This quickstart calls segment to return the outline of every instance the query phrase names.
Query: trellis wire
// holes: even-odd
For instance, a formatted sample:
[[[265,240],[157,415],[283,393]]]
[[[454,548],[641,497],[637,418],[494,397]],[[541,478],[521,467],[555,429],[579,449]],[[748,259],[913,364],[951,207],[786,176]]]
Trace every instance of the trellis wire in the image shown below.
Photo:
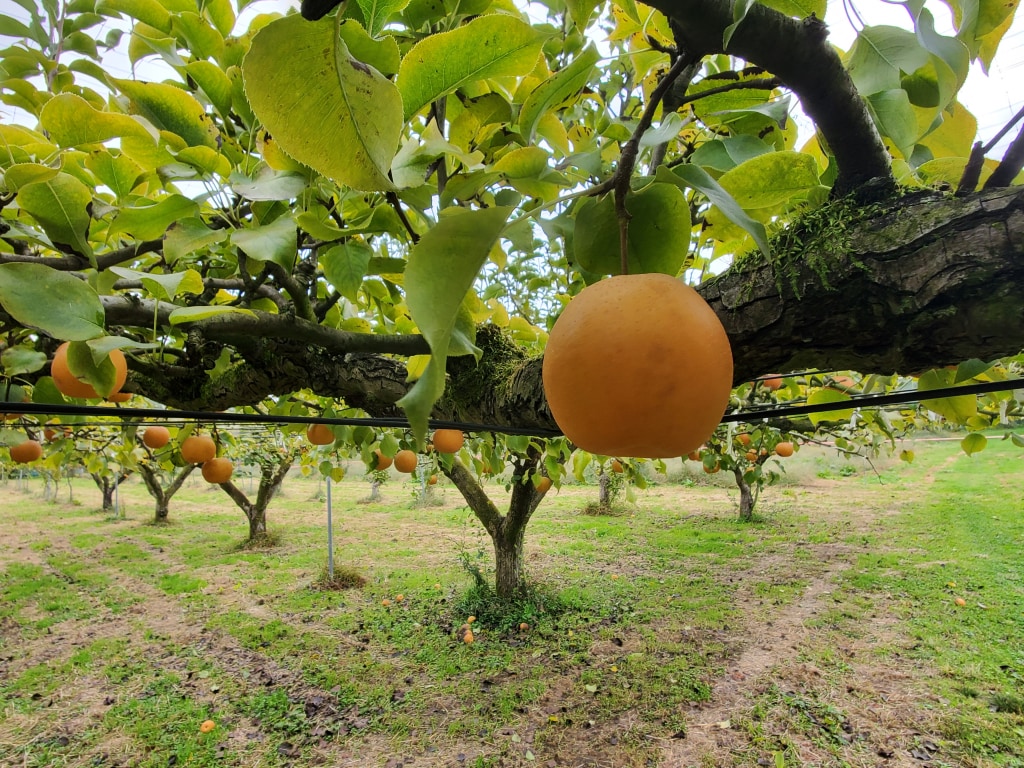
[[[305,425],[320,423],[332,426],[365,426],[373,428],[410,429],[409,421],[402,417],[338,417],[232,413],[148,408],[88,406],[60,404],[18,403],[0,403],[0,413],[18,413],[49,416],[117,416],[126,424],[135,424],[131,419],[147,419],[154,423],[196,422],[235,425],[258,424],[294,424]],[[829,403],[748,408],[726,413],[720,422],[726,423],[798,416],[857,408],[872,408],[953,397],[1007,391],[1024,388],[1024,378],[987,382],[925,390],[918,389],[882,395],[855,395],[844,401]],[[441,420],[430,420],[429,429],[457,429],[469,433],[485,432],[542,437],[558,437],[563,434],[557,430]],[[109,427],[113,422],[105,421],[98,423]]]

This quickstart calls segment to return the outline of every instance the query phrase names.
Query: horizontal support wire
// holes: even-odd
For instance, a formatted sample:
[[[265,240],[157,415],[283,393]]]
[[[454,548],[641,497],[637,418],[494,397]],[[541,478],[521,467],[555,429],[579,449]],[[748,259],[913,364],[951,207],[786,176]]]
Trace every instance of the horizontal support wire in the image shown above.
[[[294,424],[305,425],[320,423],[332,426],[365,426],[373,428],[411,429],[408,420],[402,417],[337,417],[234,413],[166,409],[30,403],[19,404],[0,402],[0,413],[16,413],[44,416],[86,416],[119,418],[124,424],[133,419],[146,419],[148,423],[198,422],[224,424]],[[925,390],[912,390],[882,395],[853,395],[846,401],[808,405],[791,405],[744,409],[725,413],[721,423],[747,422],[861,408],[873,408],[960,396],[990,393],[1024,388],[1024,378],[987,382]],[[539,437],[560,437],[561,431],[452,421],[430,420],[430,429],[456,429],[466,432],[488,432]]]

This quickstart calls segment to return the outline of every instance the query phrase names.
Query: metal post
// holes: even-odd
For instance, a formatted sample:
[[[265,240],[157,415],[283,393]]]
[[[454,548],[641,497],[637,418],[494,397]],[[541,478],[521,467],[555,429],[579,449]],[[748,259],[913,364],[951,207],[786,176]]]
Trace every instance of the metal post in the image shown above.
[[[328,562],[328,577],[331,582],[334,578],[333,540],[332,511],[331,478],[327,476],[326,481],[327,517]]]

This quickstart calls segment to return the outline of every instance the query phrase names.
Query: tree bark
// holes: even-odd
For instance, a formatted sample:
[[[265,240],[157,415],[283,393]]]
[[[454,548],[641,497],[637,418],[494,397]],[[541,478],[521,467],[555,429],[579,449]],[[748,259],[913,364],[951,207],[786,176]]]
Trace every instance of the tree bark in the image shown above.
[[[892,184],[890,160],[866,105],[834,48],[827,40],[827,29],[824,23],[812,16],[803,20],[792,19],[762,4],[752,4],[743,20],[732,34],[728,46],[723,46],[724,32],[734,21],[732,0],[651,0],[651,4],[671,19],[677,40],[688,52],[705,55],[725,52],[762,68],[778,77],[799,96],[803,109],[812,118],[836,160],[840,172],[832,193],[844,194],[872,180],[883,179]]]
[[[295,456],[289,455],[276,464],[267,463],[261,465],[261,474],[256,500],[252,501],[231,480],[219,486],[245,514],[249,524],[249,542],[254,541],[267,533],[266,510],[279,489],[292,465]]]
[[[739,510],[739,519],[742,521],[752,521],[755,502],[751,487],[744,479],[744,471],[737,467],[732,470],[740,493]]]
[[[183,467],[166,488],[161,485],[159,470],[141,461],[138,465],[139,472],[148,491],[155,501],[155,511],[154,522],[159,524],[167,522],[169,511],[169,504],[171,499],[182,486],[187,478],[197,466],[189,464]]]
[[[101,493],[102,499],[102,511],[113,511],[114,503],[114,496],[117,488],[123,481],[129,477],[130,472],[122,472],[115,478],[108,474],[90,473],[91,476]]]
[[[606,473],[602,472],[598,477],[599,499],[599,504],[604,507],[609,507],[611,504],[611,498],[610,487],[611,481],[610,476]]]
[[[512,478],[512,491],[507,515],[502,515],[470,472],[458,459],[454,459],[450,467],[442,466],[442,470],[458,489],[491,538],[495,556],[495,594],[502,599],[511,599],[522,592],[526,584],[524,564],[524,537],[526,526],[545,494],[538,493],[531,478],[537,469],[540,454],[532,450],[529,455],[517,460]]]

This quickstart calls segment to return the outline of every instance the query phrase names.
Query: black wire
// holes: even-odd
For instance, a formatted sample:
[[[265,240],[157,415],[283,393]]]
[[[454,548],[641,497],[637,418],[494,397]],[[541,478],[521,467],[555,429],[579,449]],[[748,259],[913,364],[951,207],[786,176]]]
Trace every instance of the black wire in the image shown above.
[[[188,421],[228,424],[304,424],[321,423],[334,426],[365,426],[373,428],[410,429],[409,421],[403,417],[340,417],[271,415],[143,408],[61,405],[30,403],[17,404],[0,402],[0,413],[19,413],[50,416],[71,415],[117,417],[127,424],[126,419],[144,418],[157,423],[170,423]],[[912,403],[949,397],[1008,391],[1024,387],[1024,378],[988,382],[926,390],[917,389],[883,395],[854,395],[847,401],[810,405],[752,408],[726,413],[720,422],[725,423],[805,415],[860,408]],[[543,437],[557,437],[562,435],[561,431],[539,428],[526,428],[452,421],[431,420],[428,425],[432,429],[457,429],[467,432],[486,432]],[[110,425],[110,421],[100,423]]]
[[[11,412],[38,415],[59,416],[63,415],[114,416],[123,419],[144,418],[166,423],[185,421],[206,422],[222,424],[310,424],[319,423],[335,426],[359,426],[407,429],[412,428],[405,417],[347,417],[293,416],[125,407],[88,406],[61,404],[21,403],[0,403],[0,413]],[[495,432],[508,434],[544,437],[561,436],[561,431],[538,428],[528,428],[436,420],[430,420],[427,425],[432,429],[458,429],[468,432]]]
[[[1024,386],[1024,378],[1006,381],[984,382],[971,385],[924,390],[917,389],[883,395],[854,395],[848,401],[810,405],[746,409],[726,414],[722,419],[723,423],[804,415],[857,408],[904,404],[956,396],[972,395],[1017,389],[1019,385]]]

